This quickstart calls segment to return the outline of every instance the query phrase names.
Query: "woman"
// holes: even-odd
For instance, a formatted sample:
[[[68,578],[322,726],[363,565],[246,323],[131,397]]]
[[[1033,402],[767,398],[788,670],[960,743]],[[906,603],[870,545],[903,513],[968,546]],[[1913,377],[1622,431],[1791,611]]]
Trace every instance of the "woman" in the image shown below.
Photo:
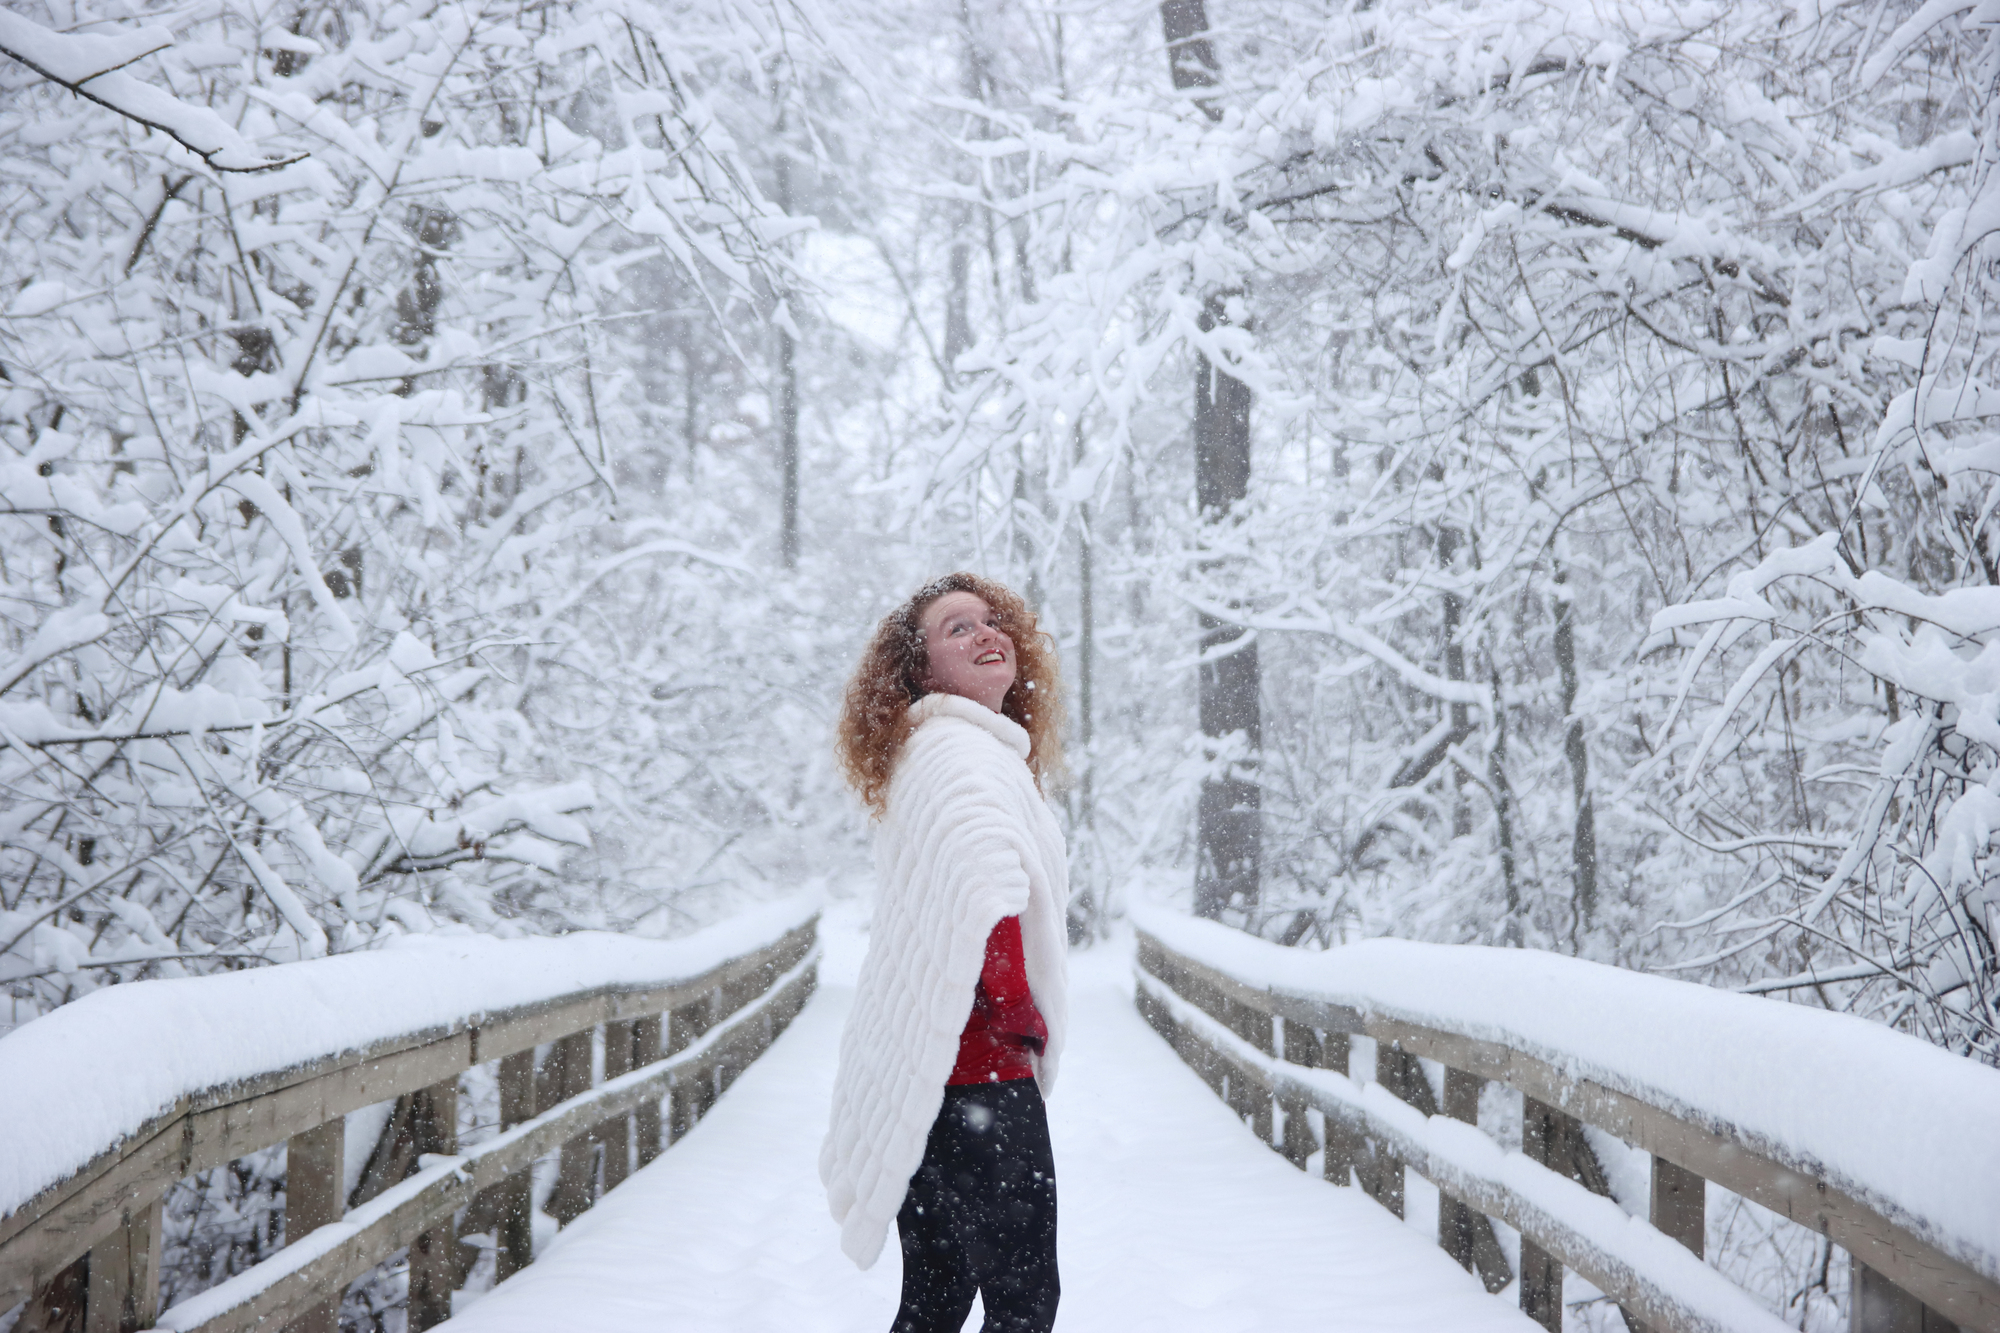
[[[980,1293],[987,1333],[1041,1333],[1052,1326],[1058,1298],[1055,1177],[1042,1098],[1055,1076],[1065,1030],[1067,866],[1062,834],[1039,788],[1060,767],[1058,682],[1053,652],[1022,599],[998,584],[960,572],[932,582],[881,622],[848,689],[838,734],[841,766],[877,820],[878,887],[869,946],[841,1046],[830,1125],[819,1165],[846,1253],[865,1269],[878,1257],[891,1217],[898,1222],[904,1262],[902,1300],[892,1333],[958,1331]]]

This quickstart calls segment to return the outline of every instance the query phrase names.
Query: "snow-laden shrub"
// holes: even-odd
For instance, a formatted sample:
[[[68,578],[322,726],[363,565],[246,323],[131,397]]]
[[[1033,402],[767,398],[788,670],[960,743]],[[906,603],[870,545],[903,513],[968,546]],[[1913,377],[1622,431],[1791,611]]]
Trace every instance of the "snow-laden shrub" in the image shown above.
[[[127,70],[153,91],[214,112],[277,169],[220,171],[166,137],[8,64],[0,132],[0,377],[0,578],[6,589],[0,680],[0,970],[19,1022],[97,982],[318,954],[448,918],[495,930],[509,917],[561,926],[561,911],[535,918],[555,870],[591,837],[579,814],[597,798],[541,730],[536,705],[562,697],[563,616],[620,553],[656,535],[606,527],[612,465],[632,420],[606,367],[607,321],[628,318],[622,275],[635,261],[677,266],[717,303],[754,299],[765,288],[771,216],[703,93],[756,43],[713,6],[353,3],[248,8],[228,1],[166,10],[120,3],[17,15],[77,39],[167,22],[173,43]],[[630,556],[685,563],[686,548]]]
[[[1866,451],[1856,451],[1858,479],[1844,508],[1815,535],[1730,577],[1724,595],[1667,609],[1654,620],[1656,632],[1695,634],[1667,726],[1704,675],[1726,686],[1718,705],[1687,709],[1687,727],[1662,734],[1659,758],[1678,781],[1681,808],[1701,813],[1728,793],[1711,768],[1748,749],[1770,748],[1771,699],[1802,715],[1804,693],[1831,668],[1864,686],[1814,709],[1817,725],[1785,736],[1782,752],[1803,779],[1842,781],[1856,793],[1847,818],[1812,829],[1809,854],[1764,853],[1750,889],[1699,920],[1719,937],[1706,962],[1745,956],[1785,961],[1791,974],[1756,981],[1752,989],[1814,994],[1825,1004],[1871,1015],[1986,1063],[2000,1063],[2000,688],[2000,481],[2000,344],[1993,319],[2000,296],[2000,10],[1988,3],[1962,19],[1927,8],[1893,33],[1862,70],[1864,87],[1882,88],[1902,67],[1934,64],[1941,48],[1963,60],[1973,90],[1971,125],[1930,156],[1969,159],[1969,175],[1910,266],[1899,300],[1921,316],[1903,336],[1883,335],[1872,351],[1913,371],[1914,381],[1888,401]],[[1822,194],[1879,189],[1879,169],[1843,177]],[[1899,524],[1884,523],[1895,493],[1912,496]],[[1788,841],[1779,831],[1756,830],[1772,843]]]

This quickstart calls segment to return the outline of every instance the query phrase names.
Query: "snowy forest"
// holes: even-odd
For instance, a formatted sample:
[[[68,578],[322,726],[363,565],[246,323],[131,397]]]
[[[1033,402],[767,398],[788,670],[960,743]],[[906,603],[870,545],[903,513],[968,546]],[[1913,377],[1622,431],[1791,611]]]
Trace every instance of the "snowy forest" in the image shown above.
[[[406,0],[6,0],[0,26],[0,1031],[106,986],[370,950],[409,933],[679,935],[805,885],[851,897],[868,880],[868,822],[831,756],[839,691],[874,623],[931,575],[974,568],[1021,590],[1058,646],[1066,689],[1072,944],[1109,937],[1130,901],[1166,902],[1303,950],[1381,935],[1545,949],[1868,1017],[1990,1066],[2000,1064],[2000,13],[1996,0]],[[260,1255],[253,1171],[186,1198],[169,1277],[198,1287]],[[1783,1251],[1812,1285],[1812,1237]]]

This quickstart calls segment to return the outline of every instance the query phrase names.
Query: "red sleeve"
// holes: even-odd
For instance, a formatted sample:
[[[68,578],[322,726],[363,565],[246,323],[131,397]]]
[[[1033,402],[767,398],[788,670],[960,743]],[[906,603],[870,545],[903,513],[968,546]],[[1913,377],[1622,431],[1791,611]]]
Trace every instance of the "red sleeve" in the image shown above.
[[[989,936],[980,985],[991,1028],[1026,1040],[1025,1044],[1039,1050],[1047,1038],[1046,1024],[1035,1005],[1026,974],[1020,920],[1017,915],[1001,919]]]

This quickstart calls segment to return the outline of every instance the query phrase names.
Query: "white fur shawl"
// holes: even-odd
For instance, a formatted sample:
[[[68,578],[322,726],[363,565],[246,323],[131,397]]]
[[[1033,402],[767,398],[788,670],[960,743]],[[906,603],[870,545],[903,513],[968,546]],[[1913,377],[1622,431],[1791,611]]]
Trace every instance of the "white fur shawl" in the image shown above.
[[[820,1153],[820,1170],[845,1253],[863,1268],[873,1266],[923,1155],[974,999],[989,933],[1006,916],[1021,916],[1027,981],[1048,1030],[1047,1046],[1035,1064],[1043,1093],[1051,1089],[1065,1036],[1067,867],[1062,833],[1026,766],[1030,737],[1015,722],[968,699],[933,693],[912,706],[916,726],[898,760],[876,841],[878,884],[868,949],[841,1044],[828,1134]]]

